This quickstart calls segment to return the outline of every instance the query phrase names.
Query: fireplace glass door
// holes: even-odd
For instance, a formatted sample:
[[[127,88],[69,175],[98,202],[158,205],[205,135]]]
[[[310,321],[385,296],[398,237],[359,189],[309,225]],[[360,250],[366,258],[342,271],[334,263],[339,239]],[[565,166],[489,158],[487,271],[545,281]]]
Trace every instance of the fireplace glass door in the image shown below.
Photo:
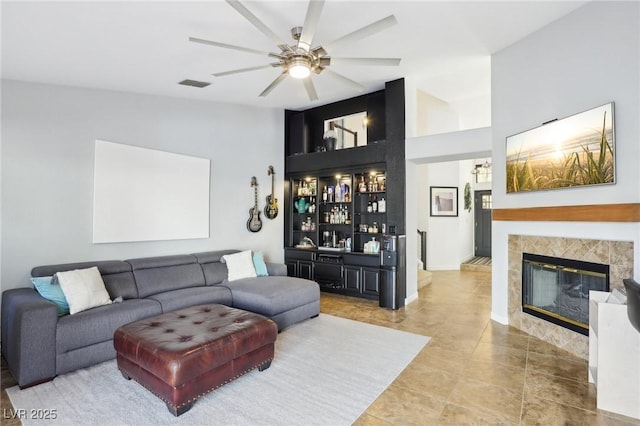
[[[523,253],[523,274],[522,279],[523,311],[575,331],[588,335],[589,309],[589,290],[609,291],[609,266],[600,264]]]

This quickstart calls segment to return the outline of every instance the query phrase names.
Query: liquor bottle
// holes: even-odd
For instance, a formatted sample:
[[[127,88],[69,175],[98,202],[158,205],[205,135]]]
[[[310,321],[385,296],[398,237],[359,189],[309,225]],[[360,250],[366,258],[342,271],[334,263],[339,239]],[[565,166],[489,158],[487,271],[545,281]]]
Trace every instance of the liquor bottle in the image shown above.
[[[335,201],[337,202],[341,202],[342,200],[342,189],[339,183],[335,185]]]
[[[359,185],[359,192],[363,193],[366,192],[367,188],[365,181],[364,175],[361,175],[361,179]]]
[[[367,212],[370,213],[373,211],[372,208],[372,203],[370,199],[368,202],[367,208]]]
[[[333,186],[329,186],[328,189],[328,202],[334,202],[334,190]]]
[[[378,212],[383,213],[387,212],[386,211],[386,201],[384,197],[378,201]]]
[[[349,185],[343,184],[343,190],[344,202],[348,202],[347,203],[351,202],[351,198],[350,189]]]
[[[322,195],[322,199],[325,204],[328,200],[328,195],[327,188],[325,185],[323,191]]]
[[[372,203],[371,202],[372,208],[372,212],[374,212],[374,213],[378,211],[378,206],[377,197],[374,195]]]

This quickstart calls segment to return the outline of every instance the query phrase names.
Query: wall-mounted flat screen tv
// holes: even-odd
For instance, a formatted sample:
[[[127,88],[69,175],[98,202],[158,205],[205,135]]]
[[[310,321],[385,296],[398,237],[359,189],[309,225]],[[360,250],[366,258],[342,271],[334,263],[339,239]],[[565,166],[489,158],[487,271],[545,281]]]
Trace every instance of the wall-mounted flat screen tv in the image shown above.
[[[615,184],[614,104],[612,102],[601,106],[513,135],[506,138],[506,187],[507,193],[555,189],[590,185]]]

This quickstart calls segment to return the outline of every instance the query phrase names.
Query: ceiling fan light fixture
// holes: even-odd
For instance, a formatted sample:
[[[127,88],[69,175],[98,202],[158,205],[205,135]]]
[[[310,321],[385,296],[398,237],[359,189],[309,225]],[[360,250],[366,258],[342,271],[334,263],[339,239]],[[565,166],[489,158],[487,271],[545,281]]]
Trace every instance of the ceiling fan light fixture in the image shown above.
[[[311,65],[308,59],[301,57],[299,58],[295,58],[291,60],[288,70],[289,75],[294,78],[298,79],[302,79],[307,78],[310,74],[310,67]]]
[[[296,26],[291,29],[291,34],[296,43],[290,44],[286,43],[263,22],[242,4],[245,0],[226,0],[226,2],[258,30],[275,44],[280,51],[278,53],[197,38],[189,36],[189,41],[203,44],[276,58],[277,62],[263,65],[231,70],[212,74],[217,77],[268,68],[281,68],[281,73],[258,95],[262,97],[267,96],[271,91],[289,76],[301,80],[311,102],[319,100],[313,81],[310,77],[311,72],[319,74],[324,71],[348,84],[360,92],[366,88],[357,82],[331,70],[332,58],[327,54],[338,46],[343,46],[351,42],[359,40],[381,31],[397,23],[397,19],[392,15],[362,27],[339,38],[324,47],[317,45],[313,47],[315,33],[318,25],[325,0],[309,0],[303,26]],[[398,65],[401,58],[333,58],[340,59],[343,64],[368,65]]]

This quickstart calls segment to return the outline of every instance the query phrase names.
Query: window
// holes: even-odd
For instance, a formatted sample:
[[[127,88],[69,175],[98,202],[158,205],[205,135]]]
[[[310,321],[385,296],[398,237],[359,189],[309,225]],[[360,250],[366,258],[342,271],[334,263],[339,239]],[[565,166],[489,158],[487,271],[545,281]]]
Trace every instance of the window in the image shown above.
[[[482,209],[492,209],[492,195],[490,194],[483,194],[482,196],[481,203]]]
[[[483,164],[479,164],[475,166],[474,172],[476,179],[476,183],[491,183],[492,179],[491,166],[487,163]]]

